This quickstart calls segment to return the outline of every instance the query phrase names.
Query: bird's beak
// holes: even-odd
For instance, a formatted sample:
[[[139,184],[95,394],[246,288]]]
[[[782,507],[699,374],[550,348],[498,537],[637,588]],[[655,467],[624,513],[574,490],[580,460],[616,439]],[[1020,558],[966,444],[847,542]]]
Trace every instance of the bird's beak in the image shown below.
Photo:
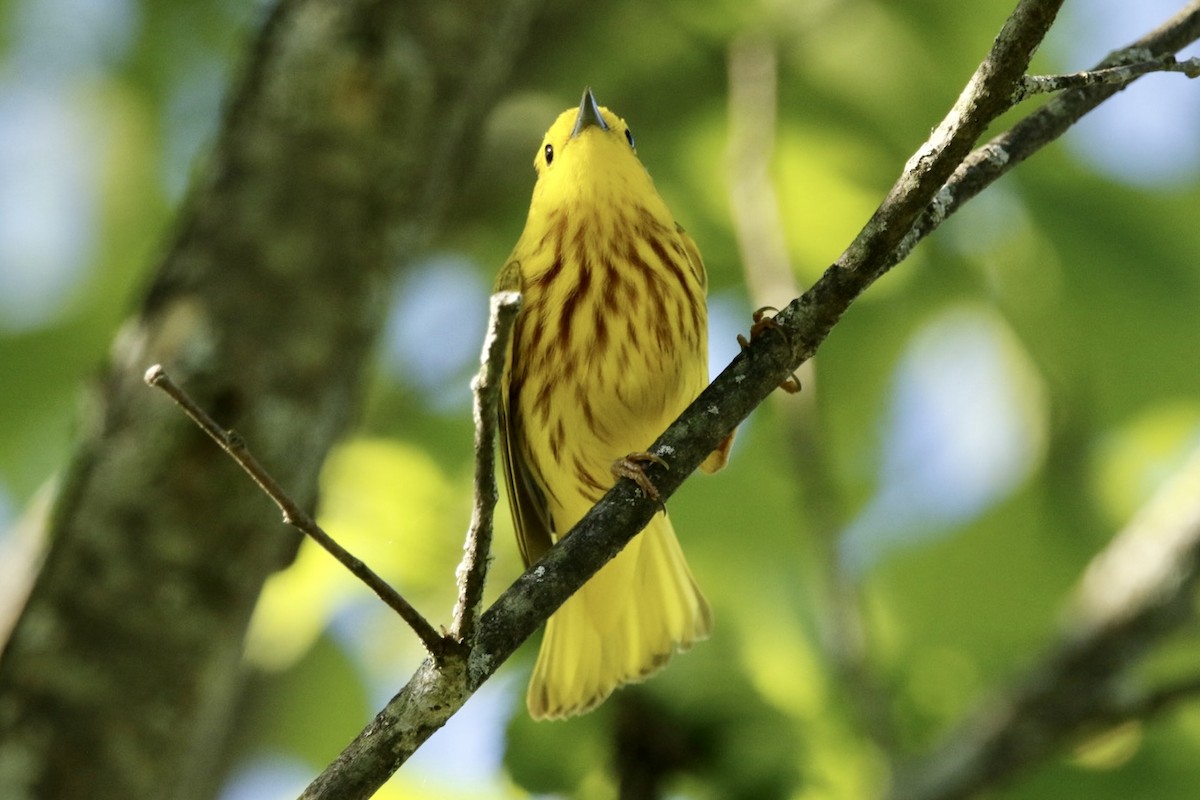
[[[608,131],[608,126],[601,115],[599,107],[590,87],[584,90],[577,117],[571,136],[576,137],[589,126],[595,126],[604,131]]]

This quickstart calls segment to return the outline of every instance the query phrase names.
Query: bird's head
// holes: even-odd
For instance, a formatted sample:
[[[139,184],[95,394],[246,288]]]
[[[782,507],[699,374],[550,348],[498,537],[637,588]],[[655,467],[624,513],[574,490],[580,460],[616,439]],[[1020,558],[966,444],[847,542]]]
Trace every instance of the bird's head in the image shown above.
[[[545,135],[534,161],[538,179],[534,194],[534,204],[544,203],[553,206],[582,202],[605,203],[620,202],[625,199],[646,204],[648,195],[658,198],[651,179],[637,156],[634,137],[627,123],[607,108],[599,106],[590,88],[584,91],[579,107],[561,113]]]

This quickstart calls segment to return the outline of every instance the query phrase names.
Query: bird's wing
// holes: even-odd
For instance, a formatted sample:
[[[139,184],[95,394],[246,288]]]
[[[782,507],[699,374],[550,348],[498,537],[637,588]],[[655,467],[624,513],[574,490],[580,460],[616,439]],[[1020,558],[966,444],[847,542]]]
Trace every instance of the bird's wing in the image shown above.
[[[508,345],[499,412],[500,433],[500,447],[505,480],[519,548],[526,566],[533,565],[553,544],[551,533],[553,525],[544,493],[530,466],[529,460],[520,450],[524,435],[520,417],[515,412],[521,384],[512,377],[518,373],[514,342],[519,338],[522,314],[518,314]],[[520,276],[519,265],[516,261],[508,263],[497,280],[496,290],[520,290]]]

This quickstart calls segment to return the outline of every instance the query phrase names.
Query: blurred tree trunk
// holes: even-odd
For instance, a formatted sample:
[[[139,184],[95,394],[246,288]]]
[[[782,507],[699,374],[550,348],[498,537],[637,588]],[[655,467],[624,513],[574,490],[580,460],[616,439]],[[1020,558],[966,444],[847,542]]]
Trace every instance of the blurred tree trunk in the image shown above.
[[[213,155],[202,172],[139,312],[127,321],[112,346],[111,361],[91,392],[73,465],[62,481],[43,567],[0,661],[0,798],[203,798],[216,791],[220,755],[240,682],[242,637],[264,578],[289,560],[297,541],[265,497],[165,397],[142,384],[144,369],[159,361],[224,425],[242,432],[266,466],[309,508],[315,504],[317,474],[326,452],[356,414],[364,366],[384,313],[397,252],[410,256],[428,238],[469,160],[481,123],[529,27],[535,0],[397,3],[372,0],[284,0],[272,11],[247,60]]]

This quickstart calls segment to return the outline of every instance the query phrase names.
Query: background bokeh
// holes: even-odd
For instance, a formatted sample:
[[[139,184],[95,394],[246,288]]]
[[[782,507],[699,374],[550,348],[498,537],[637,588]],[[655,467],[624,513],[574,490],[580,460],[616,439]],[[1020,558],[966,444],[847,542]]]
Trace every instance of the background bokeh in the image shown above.
[[[1180,75],[1149,75],[965,208],[855,304],[821,349],[803,399],[773,398],[743,426],[728,470],[690,481],[670,503],[676,527],[718,619],[715,636],[654,680],[579,721],[534,725],[524,716],[523,689],[535,650],[528,644],[411,762],[380,796],[409,798],[612,797],[616,730],[646,707],[684,732],[686,749],[673,797],[867,797],[886,782],[889,758],[926,749],[985,694],[1028,663],[1057,628],[1063,600],[1088,561],[1200,441],[1200,87]],[[323,479],[322,522],[438,624],[450,620],[454,571],[470,509],[471,435],[468,381],[476,368],[490,281],[522,228],[540,134],[586,85],[633,126],[642,160],[708,262],[713,374],[730,359],[759,299],[748,297],[731,206],[730,57],[735,48],[758,48],[778,81],[778,118],[768,163],[793,275],[807,286],[856,234],[914,149],[950,106],[1011,8],[1011,0],[664,2],[615,1],[551,8],[489,121],[472,178],[433,249],[396,284],[359,432],[330,458]],[[0,4],[0,597],[21,583],[25,515],[35,513],[70,450],[76,403],[149,275],[220,118],[220,104],[264,10],[260,4],[150,0],[8,0]],[[293,566],[269,582],[247,644],[254,670],[224,799],[294,795],[403,683],[422,657],[417,641],[372,597],[321,554],[304,548]],[[1001,793],[1011,798],[1091,797],[1193,798],[1200,773],[1200,708],[1183,707],[1147,726],[1128,725],[1053,759]],[[1071,0],[1034,63],[1041,72],[1081,70],[1165,20],[1180,0]],[[847,632],[836,626],[830,575],[842,575],[859,592],[866,680],[846,676],[833,657]],[[1149,665],[1156,675],[1197,674],[1200,641],[1193,631]],[[502,508],[490,592],[511,582],[521,567]],[[817,431],[814,459],[798,461],[786,428],[801,414]]]

